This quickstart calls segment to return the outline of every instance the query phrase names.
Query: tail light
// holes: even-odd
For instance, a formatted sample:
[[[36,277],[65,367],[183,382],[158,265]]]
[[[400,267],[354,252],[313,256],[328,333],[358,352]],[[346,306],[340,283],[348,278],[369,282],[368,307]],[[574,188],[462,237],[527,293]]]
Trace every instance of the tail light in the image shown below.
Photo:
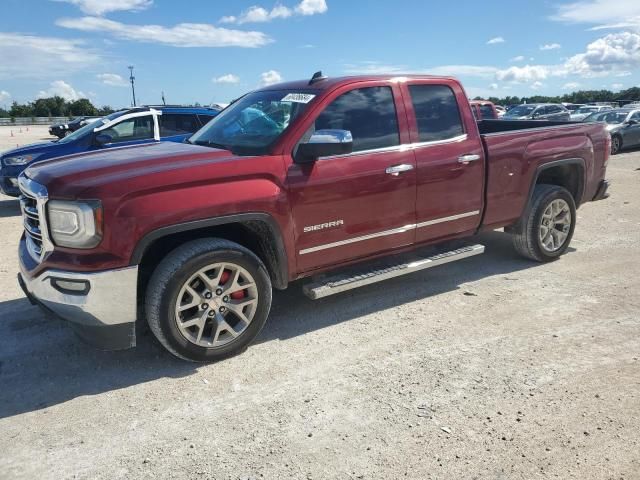
[[[610,132],[607,132],[606,137],[605,146],[604,161],[603,165],[605,168],[608,164],[609,159],[611,151],[612,140]]]

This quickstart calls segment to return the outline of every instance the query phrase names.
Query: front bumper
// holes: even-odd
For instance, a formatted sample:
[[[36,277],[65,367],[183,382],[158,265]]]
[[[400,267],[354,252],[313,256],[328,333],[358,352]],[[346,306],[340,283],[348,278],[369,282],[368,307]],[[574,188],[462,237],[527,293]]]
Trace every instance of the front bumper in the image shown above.
[[[53,270],[47,270],[34,277],[30,276],[24,264],[22,254],[25,247],[22,240],[21,245],[21,271],[18,275],[18,280],[24,292],[30,301],[58,317],[67,321],[82,338],[97,347],[106,350],[115,350],[134,347],[136,343],[135,332],[135,325],[137,314],[137,288],[138,266],[92,273],[82,273]],[[73,290],[66,289],[71,285],[78,288]]]
[[[610,185],[610,183],[606,180],[602,180],[599,185],[595,195],[594,196],[593,201],[596,201],[605,199],[609,197],[608,189]]]

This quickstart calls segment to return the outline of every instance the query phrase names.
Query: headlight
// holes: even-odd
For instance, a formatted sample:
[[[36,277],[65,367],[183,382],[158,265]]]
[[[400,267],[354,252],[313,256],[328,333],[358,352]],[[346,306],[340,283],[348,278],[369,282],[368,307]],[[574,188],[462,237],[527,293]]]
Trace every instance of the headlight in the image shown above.
[[[102,208],[99,201],[63,201],[53,200],[48,203],[48,221],[52,239],[55,245],[73,248],[92,248],[98,245],[102,238]]]
[[[24,155],[20,155],[2,158],[2,160],[6,166],[11,166],[26,165],[35,159],[40,155],[38,154],[28,154]]]

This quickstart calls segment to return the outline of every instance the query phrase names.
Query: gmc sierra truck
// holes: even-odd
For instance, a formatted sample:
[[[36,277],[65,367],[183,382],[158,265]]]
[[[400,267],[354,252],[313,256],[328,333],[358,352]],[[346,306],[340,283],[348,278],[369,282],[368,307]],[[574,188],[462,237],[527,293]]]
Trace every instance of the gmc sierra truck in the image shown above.
[[[512,235],[516,251],[537,262],[553,261],[567,250],[576,226],[576,210],[582,203],[607,197],[605,174],[611,141],[603,124],[532,121],[475,121],[463,87],[453,78],[429,76],[366,76],[329,79],[318,73],[310,80],[279,84],[253,91],[238,99],[184,143],[161,142],[78,154],[33,164],[19,178],[24,229],[19,248],[21,268],[18,279],[29,299],[71,323],[82,337],[107,350],[135,346],[137,326],[146,321],[158,341],[175,356],[192,361],[214,361],[243,350],[256,336],[269,316],[273,288],[284,289],[294,280],[307,278],[303,292],[314,299],[483,253],[484,247],[469,240],[480,231],[503,228]]]

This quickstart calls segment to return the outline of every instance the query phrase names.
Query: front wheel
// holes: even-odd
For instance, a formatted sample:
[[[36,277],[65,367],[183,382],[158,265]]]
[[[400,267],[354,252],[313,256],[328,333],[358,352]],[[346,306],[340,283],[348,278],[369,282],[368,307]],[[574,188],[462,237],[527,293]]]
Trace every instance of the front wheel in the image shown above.
[[[515,249],[524,257],[541,262],[551,261],[565,253],[568,248],[574,232],[576,221],[576,212],[575,201],[569,191],[561,186],[541,184],[535,186],[530,204],[524,216],[517,227],[512,230],[512,238]]]
[[[270,278],[262,261],[249,250],[236,243],[220,239],[201,239],[184,244],[169,254],[156,268],[147,287],[145,305],[147,318],[151,331],[164,347],[179,358],[192,361],[215,361],[231,356],[243,350],[258,334],[265,323],[270,310],[272,294]]]

